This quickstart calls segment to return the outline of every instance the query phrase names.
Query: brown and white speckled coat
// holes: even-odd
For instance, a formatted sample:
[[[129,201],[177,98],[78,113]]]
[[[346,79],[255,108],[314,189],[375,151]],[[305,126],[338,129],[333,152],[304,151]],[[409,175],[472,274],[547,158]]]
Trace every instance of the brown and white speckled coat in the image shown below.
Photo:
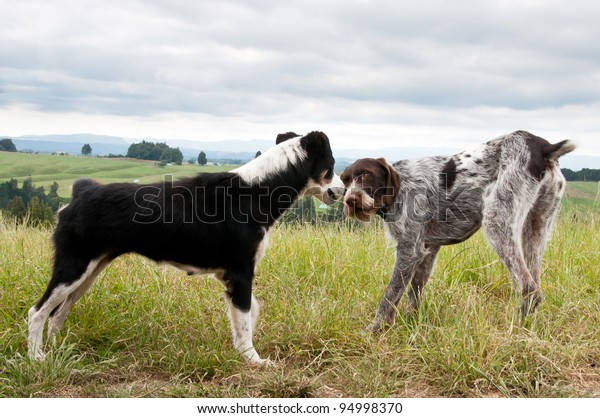
[[[347,188],[344,199],[346,215],[366,221],[375,213],[383,217],[387,235],[397,243],[396,259],[391,278],[370,329],[376,331],[386,323],[393,323],[397,305],[406,287],[410,285],[408,296],[408,309],[415,309],[422,291],[432,272],[436,256],[441,246],[455,244],[466,240],[483,225],[488,241],[509,270],[515,286],[523,297],[520,312],[522,319],[539,304],[542,298],[540,287],[541,259],[557,214],[566,183],[557,163],[559,157],[573,150],[576,146],[569,140],[554,144],[527,132],[518,131],[484,143],[473,150],[450,155],[399,161],[390,166],[384,159],[360,159],[347,168],[341,177]]]

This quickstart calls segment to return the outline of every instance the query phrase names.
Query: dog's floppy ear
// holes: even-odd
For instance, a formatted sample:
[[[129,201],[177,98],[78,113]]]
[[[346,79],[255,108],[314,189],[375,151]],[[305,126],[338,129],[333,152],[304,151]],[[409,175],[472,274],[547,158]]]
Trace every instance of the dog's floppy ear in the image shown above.
[[[384,170],[385,174],[385,189],[383,197],[383,202],[386,208],[392,208],[395,200],[400,188],[400,176],[388,162],[383,158],[376,159]]]

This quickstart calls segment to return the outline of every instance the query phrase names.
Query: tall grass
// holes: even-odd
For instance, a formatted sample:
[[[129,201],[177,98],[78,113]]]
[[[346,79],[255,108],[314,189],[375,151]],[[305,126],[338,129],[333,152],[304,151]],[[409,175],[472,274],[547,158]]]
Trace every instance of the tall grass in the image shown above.
[[[260,355],[276,361],[276,368],[255,369],[242,362],[232,345],[221,285],[208,277],[189,276],[170,268],[164,268],[136,255],[120,257],[105,271],[87,295],[75,305],[57,341],[48,347],[49,357],[45,362],[30,362],[26,357],[26,312],[43,293],[51,264],[50,231],[15,225],[3,219],[0,228],[0,396],[150,396],[277,397],[332,396],[355,397],[421,396],[518,397],[600,396],[600,257],[599,222],[597,212],[564,210],[545,256],[542,287],[546,299],[524,327],[515,322],[517,302],[506,270],[479,234],[462,244],[443,248],[418,312],[408,317],[400,313],[396,324],[378,336],[364,332],[384,291],[394,259],[394,249],[384,238],[380,222],[360,227],[349,225],[278,225],[271,237],[271,245],[257,272],[254,292],[263,306],[254,343]]]

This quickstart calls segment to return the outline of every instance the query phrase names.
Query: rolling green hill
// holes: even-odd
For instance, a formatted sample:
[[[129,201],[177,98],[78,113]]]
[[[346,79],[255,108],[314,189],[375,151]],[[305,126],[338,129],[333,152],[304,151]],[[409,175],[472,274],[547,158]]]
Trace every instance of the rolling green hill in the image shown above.
[[[59,185],[58,194],[62,197],[70,197],[70,187],[76,178],[92,178],[104,183],[119,182],[132,182],[137,179],[141,183],[147,183],[159,181],[168,175],[172,175],[174,179],[192,176],[200,172],[217,172],[231,170],[233,166],[201,166],[188,164],[160,167],[153,162],[128,159],[117,159],[86,157],[15,153],[0,152],[0,183],[16,178],[20,185],[26,177],[31,177],[35,186],[44,186],[47,191],[50,185],[56,181]]]
[[[574,207],[584,208],[598,212],[600,209],[600,184],[597,182],[590,182],[574,181],[572,182],[568,182],[566,197],[563,201],[563,209],[567,210]]]
[[[58,194],[62,197],[70,197],[70,187],[77,178],[92,178],[102,183],[139,181],[141,183],[149,183],[162,180],[165,176],[172,175],[174,179],[192,176],[200,172],[220,172],[230,170],[236,166],[203,166],[186,164],[161,167],[154,162],[130,159],[118,159],[72,156],[0,152],[0,184],[16,177],[20,186],[25,178],[31,177],[35,186],[44,186],[47,191],[50,185],[55,181],[59,184]],[[566,207],[579,206],[595,209],[600,208],[600,190],[597,182],[569,182],[567,193],[567,198],[564,203]]]

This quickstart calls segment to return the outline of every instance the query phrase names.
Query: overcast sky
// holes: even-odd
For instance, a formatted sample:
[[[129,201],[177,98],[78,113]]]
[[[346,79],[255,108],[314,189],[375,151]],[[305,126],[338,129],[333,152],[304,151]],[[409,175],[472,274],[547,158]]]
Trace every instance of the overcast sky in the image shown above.
[[[398,1],[310,0],[206,1],[148,0],[132,1],[0,0],[0,134],[14,136],[33,134],[90,133],[137,138],[211,140],[242,139],[272,139],[278,132],[323,130],[337,148],[376,148],[390,146],[467,147],[518,129],[526,129],[553,142],[570,137],[579,143],[578,153],[600,156],[600,2],[585,0]]]

